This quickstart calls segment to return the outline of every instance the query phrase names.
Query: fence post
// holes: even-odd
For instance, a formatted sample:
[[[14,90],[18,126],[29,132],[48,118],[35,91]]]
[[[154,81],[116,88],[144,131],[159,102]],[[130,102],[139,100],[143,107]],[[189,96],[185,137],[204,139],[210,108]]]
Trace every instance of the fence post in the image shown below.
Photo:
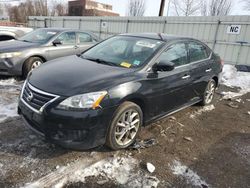
[[[214,38],[212,49],[213,50],[215,49],[216,41],[217,43],[217,38],[219,27],[221,23],[221,22],[222,21],[218,20],[215,33]]]
[[[126,26],[126,33],[128,33],[129,27],[129,22],[130,22],[128,18]]]
[[[65,19],[63,17],[63,21],[62,26],[64,29],[65,25]]]
[[[102,19],[100,19],[99,26],[99,38],[101,38],[101,34],[102,30],[101,32],[102,26]]]
[[[79,22],[79,31],[81,29],[81,25],[82,19],[80,17]]]
[[[34,18],[34,28],[37,29],[37,18]]]
[[[44,27],[47,28],[47,18],[45,18],[44,21]]]
[[[161,32],[165,33],[165,29],[167,22],[167,20],[164,20],[163,29],[163,31]]]

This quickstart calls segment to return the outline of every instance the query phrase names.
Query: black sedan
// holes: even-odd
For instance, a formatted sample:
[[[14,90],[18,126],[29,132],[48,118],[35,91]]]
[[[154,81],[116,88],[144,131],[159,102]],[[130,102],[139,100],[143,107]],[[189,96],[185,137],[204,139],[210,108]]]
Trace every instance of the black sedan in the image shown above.
[[[208,46],[197,40],[189,38],[150,33],[151,34],[124,34],[112,37],[90,48],[80,55],[70,56],[51,61],[41,66],[30,73],[23,87],[20,97],[18,110],[29,127],[49,140],[68,148],[79,149],[86,149],[105,144],[115,150],[127,147],[133,143],[141,127],[154,120],[197,103],[204,105],[212,103],[215,90],[219,83],[223,62]]]

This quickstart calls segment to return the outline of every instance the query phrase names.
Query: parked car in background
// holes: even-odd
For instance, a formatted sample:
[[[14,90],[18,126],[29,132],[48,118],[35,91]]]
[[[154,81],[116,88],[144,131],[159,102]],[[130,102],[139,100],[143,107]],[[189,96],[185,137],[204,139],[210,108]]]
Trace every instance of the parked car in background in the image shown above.
[[[18,111],[31,128],[48,139],[65,147],[80,149],[85,149],[104,144],[115,150],[127,147],[133,143],[141,126],[146,124],[153,120],[170,114],[197,103],[204,105],[210,104],[213,99],[216,87],[219,85],[220,75],[222,71],[223,63],[220,58],[205,44],[195,39],[172,36],[164,34],[123,34],[108,39],[92,47],[79,56],[72,56],[58,59],[46,64],[31,72],[24,85],[20,97]]]
[[[61,28],[43,28],[35,30],[20,38],[15,40],[0,42],[0,75],[13,75],[26,77],[29,72],[39,66],[43,63],[56,58],[77,54],[82,52],[91,46],[99,41],[99,38],[91,32],[76,30]],[[60,69],[60,67],[57,68]]]
[[[0,26],[0,41],[4,41],[8,40],[17,39],[34,30],[32,29],[34,28],[18,27],[14,27]]]

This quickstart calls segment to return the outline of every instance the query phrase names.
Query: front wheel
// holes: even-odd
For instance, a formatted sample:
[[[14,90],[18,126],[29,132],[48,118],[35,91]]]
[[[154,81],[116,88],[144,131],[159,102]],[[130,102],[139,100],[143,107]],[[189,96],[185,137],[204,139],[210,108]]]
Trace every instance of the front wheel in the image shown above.
[[[213,79],[208,82],[208,83],[205,91],[202,98],[201,105],[203,105],[203,106],[211,104],[213,100],[215,93],[216,87],[216,83],[214,79]]]
[[[30,71],[34,70],[35,69],[40,66],[43,62],[41,58],[37,57],[32,57],[27,60],[25,62],[23,66],[23,77],[26,78]]]
[[[116,111],[110,126],[109,129],[106,141],[106,145],[110,147],[111,149],[116,150],[125,148],[132,144],[135,140],[141,126],[143,122],[143,114],[141,109],[137,104],[130,102],[124,102]]]

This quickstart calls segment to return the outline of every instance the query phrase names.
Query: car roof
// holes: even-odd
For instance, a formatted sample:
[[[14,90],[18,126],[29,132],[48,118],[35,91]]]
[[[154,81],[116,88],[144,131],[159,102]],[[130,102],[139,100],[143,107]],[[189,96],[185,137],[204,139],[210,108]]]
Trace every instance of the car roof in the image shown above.
[[[56,28],[50,27],[52,28],[38,28],[40,29],[50,31],[61,32],[68,31],[72,31],[79,32],[77,31],[82,32],[92,33],[89,31],[76,29],[68,28]]]
[[[183,36],[171,35],[164,33],[127,33],[125,34],[119,34],[122,36],[126,36],[137,37],[153,39],[159,40],[167,42],[174,40],[186,39],[191,40],[189,39],[194,40],[195,40],[195,39],[188,37]]]

